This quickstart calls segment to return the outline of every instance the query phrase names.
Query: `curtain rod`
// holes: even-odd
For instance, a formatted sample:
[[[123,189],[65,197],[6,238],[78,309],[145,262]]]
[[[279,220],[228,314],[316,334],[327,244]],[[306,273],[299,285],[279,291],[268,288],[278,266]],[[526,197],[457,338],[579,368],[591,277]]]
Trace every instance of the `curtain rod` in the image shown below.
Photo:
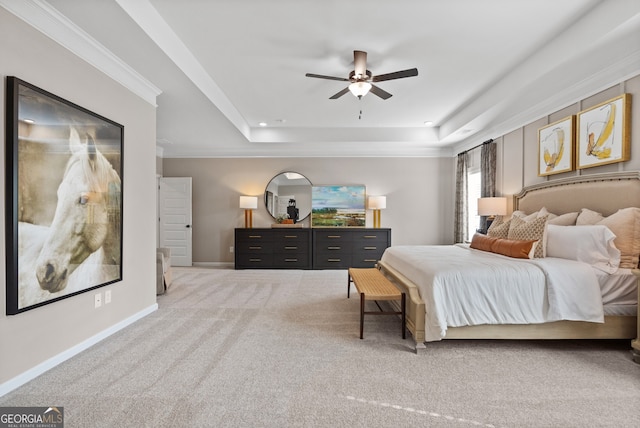
[[[489,139],[480,144],[477,145],[469,149],[459,153],[460,154],[467,153],[480,147],[486,144],[492,143],[494,141],[493,139]]]

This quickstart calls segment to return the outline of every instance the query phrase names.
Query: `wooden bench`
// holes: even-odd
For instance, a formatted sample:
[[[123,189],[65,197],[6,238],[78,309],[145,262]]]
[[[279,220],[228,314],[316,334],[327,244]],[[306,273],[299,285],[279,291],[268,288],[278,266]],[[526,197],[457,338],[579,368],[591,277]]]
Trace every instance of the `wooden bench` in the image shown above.
[[[363,333],[364,315],[401,315],[402,323],[402,339],[406,338],[405,328],[406,324],[406,300],[405,293],[401,291],[376,268],[348,268],[348,290],[347,297],[350,298],[350,289],[352,281],[360,295],[361,300],[360,309],[360,339],[363,339]],[[384,311],[377,302],[381,300],[401,300],[401,311]],[[365,301],[374,300],[380,311],[365,311]]]

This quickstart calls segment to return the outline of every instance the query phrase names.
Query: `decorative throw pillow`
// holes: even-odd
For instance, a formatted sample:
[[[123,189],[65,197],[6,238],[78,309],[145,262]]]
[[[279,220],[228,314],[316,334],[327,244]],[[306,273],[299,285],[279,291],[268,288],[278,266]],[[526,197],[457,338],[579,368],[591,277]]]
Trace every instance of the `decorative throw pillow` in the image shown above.
[[[591,225],[595,224],[604,219],[604,216],[600,213],[591,210],[586,208],[582,208],[578,216],[576,221],[576,225]]]
[[[549,214],[548,220],[548,224],[550,225],[567,226],[571,226],[576,224],[577,218],[579,214],[578,212],[572,212],[564,214],[561,215]]]
[[[506,239],[508,235],[511,220],[504,221],[504,219],[502,216],[498,216],[492,223],[487,232],[487,236],[504,239]]]
[[[512,240],[495,238],[479,234],[475,234],[472,240],[470,247],[476,249],[484,251],[491,252],[515,258],[521,258],[530,259],[534,257],[534,254],[538,241],[534,240],[529,240],[525,241],[521,240]]]
[[[517,217],[512,218],[507,238],[515,240],[535,240],[540,241],[535,250],[535,257],[540,258],[545,257],[546,243],[546,233],[547,217],[546,215],[537,219],[527,222]]]
[[[607,226],[616,236],[614,243],[621,253],[620,268],[624,268],[633,269],[638,268],[638,264],[640,259],[640,208],[631,207],[618,210],[617,212],[607,217],[593,211],[583,208],[578,218],[577,224],[595,224]]]
[[[538,218],[538,213],[537,211],[530,214],[526,214],[525,212],[519,210],[512,212],[512,218],[516,217],[525,221],[528,222],[534,219]]]

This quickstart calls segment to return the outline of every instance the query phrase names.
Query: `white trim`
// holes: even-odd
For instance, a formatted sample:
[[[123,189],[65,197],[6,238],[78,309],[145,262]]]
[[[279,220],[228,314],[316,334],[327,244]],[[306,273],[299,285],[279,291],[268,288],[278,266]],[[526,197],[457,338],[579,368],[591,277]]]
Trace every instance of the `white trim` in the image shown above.
[[[162,91],[124,62],[104,46],[79,27],[44,0],[33,0],[29,1],[17,0],[0,0],[0,5],[10,12],[104,73],[152,105],[157,107],[156,98]]]
[[[194,262],[192,263],[193,267],[218,268],[221,269],[232,269],[236,266],[233,262]]]
[[[156,303],[117,323],[95,335],[72,347],[56,355],[0,385],[0,397],[1,397],[19,387],[34,379],[40,375],[89,348],[104,339],[121,330],[148,315],[158,309],[158,304]]]

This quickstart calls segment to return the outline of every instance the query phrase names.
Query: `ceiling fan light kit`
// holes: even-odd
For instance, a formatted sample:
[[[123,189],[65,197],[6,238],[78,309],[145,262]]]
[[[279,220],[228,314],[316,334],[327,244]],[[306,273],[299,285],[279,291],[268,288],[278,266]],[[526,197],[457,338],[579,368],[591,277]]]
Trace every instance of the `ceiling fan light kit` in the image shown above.
[[[351,83],[348,88],[351,93],[355,96],[359,98],[360,98],[365,95],[369,92],[372,86],[369,82],[363,81],[359,81],[357,82]]]
[[[349,78],[345,78],[308,73],[307,72],[306,77],[318,78],[332,80],[351,82],[348,87],[330,97],[330,99],[336,99],[349,92],[360,99],[365,95],[370,92],[381,98],[386,100],[393,95],[372,84],[371,82],[378,82],[403,78],[417,76],[418,72],[417,68],[410,69],[374,76],[366,67],[366,61],[367,53],[363,51],[354,51],[354,70],[349,73]]]

